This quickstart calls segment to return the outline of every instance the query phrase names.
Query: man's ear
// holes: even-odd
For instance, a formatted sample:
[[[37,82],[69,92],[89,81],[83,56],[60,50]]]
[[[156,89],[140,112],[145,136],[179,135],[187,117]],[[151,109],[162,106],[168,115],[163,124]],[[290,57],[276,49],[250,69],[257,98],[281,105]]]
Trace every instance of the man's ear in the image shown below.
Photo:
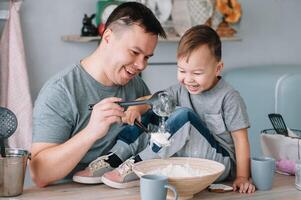
[[[221,61],[219,61],[216,68],[216,76],[221,76],[221,73],[224,67],[224,63]]]
[[[103,32],[102,39],[105,43],[109,43],[110,38],[111,38],[113,33],[111,29],[109,28],[108,28]]]

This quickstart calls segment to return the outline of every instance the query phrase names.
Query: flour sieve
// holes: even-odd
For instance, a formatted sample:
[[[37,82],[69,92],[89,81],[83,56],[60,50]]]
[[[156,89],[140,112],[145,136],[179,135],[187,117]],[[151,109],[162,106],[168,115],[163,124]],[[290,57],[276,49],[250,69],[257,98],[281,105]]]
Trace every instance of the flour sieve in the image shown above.
[[[9,137],[16,131],[18,123],[17,120],[16,115],[10,110],[6,108],[2,107],[0,107],[0,137],[1,155],[2,157],[6,157],[4,141],[4,139],[6,139]]]

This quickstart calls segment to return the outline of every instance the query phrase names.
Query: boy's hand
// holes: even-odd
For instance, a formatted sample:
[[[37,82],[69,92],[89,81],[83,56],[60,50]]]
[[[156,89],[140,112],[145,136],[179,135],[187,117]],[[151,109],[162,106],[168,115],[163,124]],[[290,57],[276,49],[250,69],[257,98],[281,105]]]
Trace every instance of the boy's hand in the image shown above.
[[[134,121],[137,119],[140,123],[141,119],[141,115],[139,111],[132,109],[133,110],[129,109],[126,112],[125,110],[125,114],[123,118],[122,116],[122,122],[125,123],[132,125],[134,125]]]
[[[233,185],[233,191],[237,191],[239,188],[239,192],[242,193],[254,193],[255,191],[255,187],[248,178],[242,177],[238,177],[234,180]]]

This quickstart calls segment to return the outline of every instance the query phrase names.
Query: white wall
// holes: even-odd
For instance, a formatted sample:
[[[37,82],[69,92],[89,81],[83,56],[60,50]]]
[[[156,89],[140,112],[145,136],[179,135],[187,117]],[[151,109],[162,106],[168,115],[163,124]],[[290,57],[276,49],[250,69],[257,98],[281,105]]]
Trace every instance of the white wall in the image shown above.
[[[28,69],[30,76],[30,84],[33,98],[34,100],[39,90],[44,82],[55,73],[73,63],[77,63],[81,59],[93,51],[97,44],[96,42],[88,43],[71,43],[63,42],[60,37],[66,34],[79,34],[82,25],[81,22],[84,13],[92,14],[95,10],[97,0],[66,0],[62,1],[58,0],[25,0],[21,9],[22,25],[24,35],[27,58]],[[300,21],[301,17],[301,1],[297,0],[241,0],[243,8],[243,15],[241,23],[241,33],[242,41],[227,41],[223,43],[223,57],[226,69],[237,67],[258,65],[261,64],[301,64],[301,59],[299,55],[301,43],[300,35],[301,31]],[[160,43],[151,62],[175,62],[176,43]]]

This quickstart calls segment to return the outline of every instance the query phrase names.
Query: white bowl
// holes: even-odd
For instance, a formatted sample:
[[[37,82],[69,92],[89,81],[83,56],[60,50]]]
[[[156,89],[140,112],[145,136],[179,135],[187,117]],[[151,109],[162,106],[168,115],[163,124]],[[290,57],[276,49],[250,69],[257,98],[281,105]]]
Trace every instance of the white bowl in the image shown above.
[[[188,199],[192,198],[194,194],[198,193],[207,187],[217,179],[223,172],[225,168],[224,165],[215,161],[205,159],[184,157],[173,157],[168,159],[159,159],[147,160],[136,163],[133,168],[133,171],[140,177],[146,174],[152,174],[153,171],[164,168],[171,164],[176,165],[184,165],[188,164],[192,169],[204,172],[204,175],[197,176],[191,177],[168,177],[168,182],[175,187],[179,195],[179,199]],[[168,199],[173,199],[173,194],[168,192]]]

